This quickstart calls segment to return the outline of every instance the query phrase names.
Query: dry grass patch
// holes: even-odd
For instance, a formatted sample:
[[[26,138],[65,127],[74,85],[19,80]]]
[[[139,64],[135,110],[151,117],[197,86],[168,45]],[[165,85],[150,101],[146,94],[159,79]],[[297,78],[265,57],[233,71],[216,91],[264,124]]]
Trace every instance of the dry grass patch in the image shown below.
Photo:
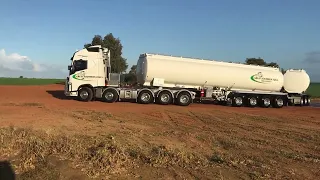
[[[100,179],[107,176],[118,178],[125,175],[124,179],[133,179],[141,176],[145,179],[168,179],[172,178],[189,179],[217,179],[221,177],[225,179],[312,179],[319,177],[320,157],[319,153],[320,142],[319,129],[315,126],[300,125],[307,122],[296,119],[271,118],[264,116],[243,115],[239,114],[211,111],[187,112],[186,119],[181,119],[179,113],[170,113],[162,119],[153,119],[148,115],[133,116],[128,119],[119,115],[115,116],[108,113],[91,111],[86,112],[82,111],[72,112],[74,116],[90,121],[94,124],[104,125],[97,134],[102,134],[97,136],[79,135],[55,135],[28,129],[6,128],[0,130],[0,155],[6,155],[15,165],[15,170],[22,175],[31,179],[35,177],[63,177],[63,171],[57,169],[46,175],[45,170],[54,167],[50,162],[52,157],[64,161],[70,162],[70,166],[82,171],[88,177],[96,177]],[[132,131],[122,130],[128,124],[135,125]],[[111,124],[119,121],[126,121],[122,127],[119,123]],[[110,134],[110,124],[113,125],[112,130],[114,134]],[[149,128],[145,128],[140,124],[147,124]],[[37,169],[44,173],[37,174]],[[164,114],[158,112],[159,116]]]
[[[164,146],[152,145],[143,148],[125,143],[117,142],[117,136],[103,135],[94,137],[77,135],[70,136],[62,135],[53,135],[29,129],[22,129],[10,127],[0,129],[0,154],[4,157],[10,158],[15,166],[15,172],[21,174],[25,177],[34,177],[34,173],[40,173],[37,177],[42,177],[41,172],[45,173],[49,165],[48,162],[51,157],[55,157],[61,160],[67,160],[72,162],[72,166],[84,172],[89,177],[96,177],[117,174],[122,174],[140,166],[163,167],[175,166],[188,169],[194,169],[204,168],[212,166],[215,162],[210,159],[213,157],[207,157],[200,154],[187,152],[177,149],[169,149]],[[57,177],[61,175],[54,170],[49,176]]]
[[[127,163],[129,156],[125,154],[123,149],[116,144],[115,140],[109,137],[70,136],[56,135],[52,135],[41,132],[25,129],[7,128],[5,129],[1,129],[0,134],[1,140],[0,153],[4,156],[18,159],[16,167],[16,172],[19,173],[28,171],[36,168],[37,164],[43,164],[47,159],[51,155],[55,156],[62,160],[67,159],[72,160],[75,167],[81,168],[89,177],[94,177],[102,173],[110,174],[111,173],[120,172],[131,163]]]
[[[1,105],[8,106],[13,106],[28,107],[44,107],[44,105],[40,103],[34,102],[17,103],[9,102],[11,103],[4,103]]]
[[[112,114],[105,112],[99,112],[91,110],[92,111],[78,111],[72,112],[71,116],[76,119],[83,120],[85,120],[95,122],[103,122],[105,120],[109,119],[113,117]]]

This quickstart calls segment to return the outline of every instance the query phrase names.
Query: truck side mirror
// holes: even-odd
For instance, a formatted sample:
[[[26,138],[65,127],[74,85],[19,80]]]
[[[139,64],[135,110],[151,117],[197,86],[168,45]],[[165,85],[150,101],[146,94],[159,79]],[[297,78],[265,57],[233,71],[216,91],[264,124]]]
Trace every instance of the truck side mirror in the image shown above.
[[[69,65],[68,68],[68,70],[71,70],[71,65]]]

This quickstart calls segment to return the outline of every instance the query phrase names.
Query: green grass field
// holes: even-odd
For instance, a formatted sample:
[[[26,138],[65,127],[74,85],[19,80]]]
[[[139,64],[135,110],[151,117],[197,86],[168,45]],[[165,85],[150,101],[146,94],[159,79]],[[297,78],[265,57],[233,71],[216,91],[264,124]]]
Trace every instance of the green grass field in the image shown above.
[[[307,91],[307,94],[311,95],[312,98],[320,98],[320,83],[311,83]]]
[[[64,80],[62,79],[46,79],[28,78],[0,78],[0,85],[40,85],[57,84],[64,83]]]

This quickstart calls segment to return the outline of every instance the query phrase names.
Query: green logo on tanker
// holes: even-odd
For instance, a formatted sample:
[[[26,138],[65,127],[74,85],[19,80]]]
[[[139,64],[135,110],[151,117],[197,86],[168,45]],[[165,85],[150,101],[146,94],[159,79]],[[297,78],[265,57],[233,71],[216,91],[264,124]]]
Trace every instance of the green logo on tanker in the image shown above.
[[[255,82],[260,83],[261,83],[265,84],[270,83],[274,81],[278,81],[278,79],[274,78],[267,78],[262,76],[264,75],[260,72],[256,74],[251,76],[250,79]]]

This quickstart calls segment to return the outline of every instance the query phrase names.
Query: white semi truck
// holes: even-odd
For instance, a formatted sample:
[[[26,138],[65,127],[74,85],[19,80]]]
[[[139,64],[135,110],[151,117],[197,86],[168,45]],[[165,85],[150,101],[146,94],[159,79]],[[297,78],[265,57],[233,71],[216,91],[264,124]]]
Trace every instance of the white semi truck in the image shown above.
[[[310,84],[310,79],[305,70],[297,70],[291,69],[286,71],[284,76],[279,68],[223,62],[219,61],[197,59],[145,53],[140,55],[137,64],[136,74],[137,80],[137,86],[130,88],[120,87],[120,74],[116,73],[111,73],[110,54],[109,50],[98,45],[87,47],[75,52],[71,59],[71,65],[68,66],[69,72],[65,85],[65,95],[76,97],[83,101],[90,101],[94,99],[101,99],[106,102],[111,103],[118,101],[129,100],[134,100],[139,103],[146,104],[153,103],[164,104],[175,104],[183,106],[187,106],[193,102],[214,101],[222,104],[240,107],[240,106],[259,107],[272,107],[279,108],[289,105],[295,105],[308,106],[310,103],[310,97],[304,93]]]

